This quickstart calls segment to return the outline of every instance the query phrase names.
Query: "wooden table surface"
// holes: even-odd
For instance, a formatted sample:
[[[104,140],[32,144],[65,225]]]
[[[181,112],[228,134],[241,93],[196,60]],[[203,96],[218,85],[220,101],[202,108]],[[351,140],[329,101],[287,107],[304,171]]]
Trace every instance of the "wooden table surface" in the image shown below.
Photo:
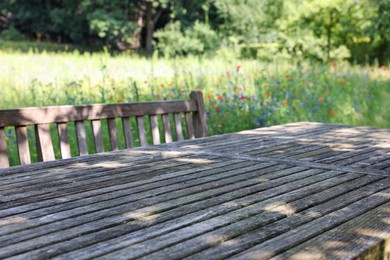
[[[100,154],[64,160],[0,170],[0,258],[23,259],[88,259],[92,258],[119,259],[135,258],[158,259],[186,258],[193,259],[218,259],[223,258],[246,259],[284,259],[349,258],[360,256],[368,259],[389,257],[390,219],[390,130],[309,123],[291,124],[142,148]]]

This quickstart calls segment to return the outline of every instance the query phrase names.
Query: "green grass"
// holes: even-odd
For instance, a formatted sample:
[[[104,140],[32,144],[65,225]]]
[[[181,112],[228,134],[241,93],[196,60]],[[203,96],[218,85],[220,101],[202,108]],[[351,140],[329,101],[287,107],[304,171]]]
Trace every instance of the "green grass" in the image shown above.
[[[186,99],[192,90],[201,90],[204,94],[210,135],[232,132],[241,130],[299,121],[312,121],[353,125],[365,125],[390,129],[390,73],[388,68],[353,66],[346,63],[339,63],[334,66],[319,64],[306,64],[298,66],[285,62],[263,63],[259,61],[240,61],[233,59],[209,59],[192,57],[173,59],[145,58],[136,56],[120,55],[113,57],[106,53],[89,53],[69,52],[51,53],[31,51],[27,53],[0,50],[0,108],[11,108],[54,105],[129,102],[163,99]],[[14,134],[11,130],[8,141],[11,147],[14,139]]]

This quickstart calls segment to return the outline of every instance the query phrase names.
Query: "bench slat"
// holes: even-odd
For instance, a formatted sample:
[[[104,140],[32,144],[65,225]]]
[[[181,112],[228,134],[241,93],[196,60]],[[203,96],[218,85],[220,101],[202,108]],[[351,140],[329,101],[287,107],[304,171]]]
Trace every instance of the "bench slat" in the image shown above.
[[[67,124],[65,123],[58,123],[57,126],[57,130],[58,132],[60,145],[61,157],[63,159],[71,158],[71,151],[68,137],[68,133]]]
[[[178,141],[182,141],[183,139],[183,137],[182,126],[180,113],[174,113],[174,119],[176,132],[177,138]]]
[[[144,120],[142,116],[137,116],[136,118],[137,122],[138,134],[139,138],[140,146],[143,147],[147,145],[145,131]]]
[[[206,116],[202,92],[198,91],[194,91],[196,92],[192,92],[191,91],[190,98],[196,102],[197,106],[197,111],[193,112],[193,115],[195,127],[195,135],[197,138],[202,137],[206,137],[208,134],[208,132],[206,120]]]
[[[17,126],[15,127],[16,133],[17,143],[18,151],[20,162],[21,165],[30,164],[31,162],[29,147],[28,143],[27,128],[26,126]]]
[[[133,143],[132,132],[130,119],[129,117],[126,117],[122,118],[122,124],[124,133],[125,143],[126,148],[132,148],[134,146]]]
[[[50,125],[48,124],[43,124],[35,126],[36,132],[36,134],[37,150],[39,150],[40,158],[43,161],[50,161],[55,160],[55,158],[52,141],[50,133]]]
[[[118,139],[117,133],[116,122],[115,118],[111,118],[107,119],[108,122],[109,134],[111,149],[112,150],[114,151],[119,150]]]
[[[162,114],[162,119],[163,123],[164,133],[165,143],[171,143],[172,141],[172,137],[170,125],[170,121],[169,116],[168,114],[164,114],[163,116]]]
[[[0,128],[0,168],[10,167],[9,166],[9,162],[7,154],[7,147],[6,140],[5,129],[4,128]]]
[[[88,149],[86,135],[84,121],[77,121],[75,122],[76,128],[76,133],[78,146],[79,154],[80,156],[87,155],[88,155]]]
[[[158,126],[157,116],[155,115],[151,115],[150,117],[149,115],[151,129],[152,135],[152,139],[153,145],[160,144],[160,136]]]
[[[185,112],[191,112],[196,110],[197,106],[195,100],[179,100],[175,101],[168,101],[146,102],[132,103],[110,104],[104,104],[77,106],[62,106],[40,107],[13,109],[6,109],[1,111],[0,116],[0,127],[36,124],[40,124],[64,122],[75,121],[99,119],[104,119],[120,117],[125,117],[151,115],[158,115],[170,113]]]
[[[104,152],[104,148],[102,136],[101,127],[101,122],[98,118],[97,120],[91,120],[93,135],[96,152],[99,153]]]
[[[193,139],[195,138],[194,131],[193,123],[193,119],[191,115],[191,113],[185,113],[186,124],[187,126],[188,135],[188,139]]]

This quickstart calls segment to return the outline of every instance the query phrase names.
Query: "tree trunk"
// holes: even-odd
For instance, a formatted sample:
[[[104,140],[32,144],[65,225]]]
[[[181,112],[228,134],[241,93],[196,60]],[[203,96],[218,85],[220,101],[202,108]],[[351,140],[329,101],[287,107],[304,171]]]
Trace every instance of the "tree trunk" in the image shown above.
[[[153,37],[154,23],[152,17],[152,2],[147,2],[146,5],[146,35],[145,50],[148,52],[152,51],[153,48],[152,43]]]
[[[329,24],[327,30],[327,61],[330,62],[331,43],[332,32],[333,22],[333,15],[334,15],[332,10],[330,10],[329,17]]]

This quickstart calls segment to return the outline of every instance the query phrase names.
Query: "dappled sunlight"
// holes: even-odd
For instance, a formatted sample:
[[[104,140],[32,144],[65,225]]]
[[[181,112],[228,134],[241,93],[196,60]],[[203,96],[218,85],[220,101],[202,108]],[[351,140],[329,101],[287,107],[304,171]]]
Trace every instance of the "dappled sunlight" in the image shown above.
[[[9,225],[18,224],[26,222],[30,220],[30,219],[25,217],[19,216],[10,216],[12,217],[2,218],[0,220],[0,227],[6,226]]]
[[[293,216],[296,212],[296,211],[292,206],[287,203],[280,203],[276,202],[268,205],[265,208],[264,206],[264,211],[271,212],[277,212],[287,216]]]

